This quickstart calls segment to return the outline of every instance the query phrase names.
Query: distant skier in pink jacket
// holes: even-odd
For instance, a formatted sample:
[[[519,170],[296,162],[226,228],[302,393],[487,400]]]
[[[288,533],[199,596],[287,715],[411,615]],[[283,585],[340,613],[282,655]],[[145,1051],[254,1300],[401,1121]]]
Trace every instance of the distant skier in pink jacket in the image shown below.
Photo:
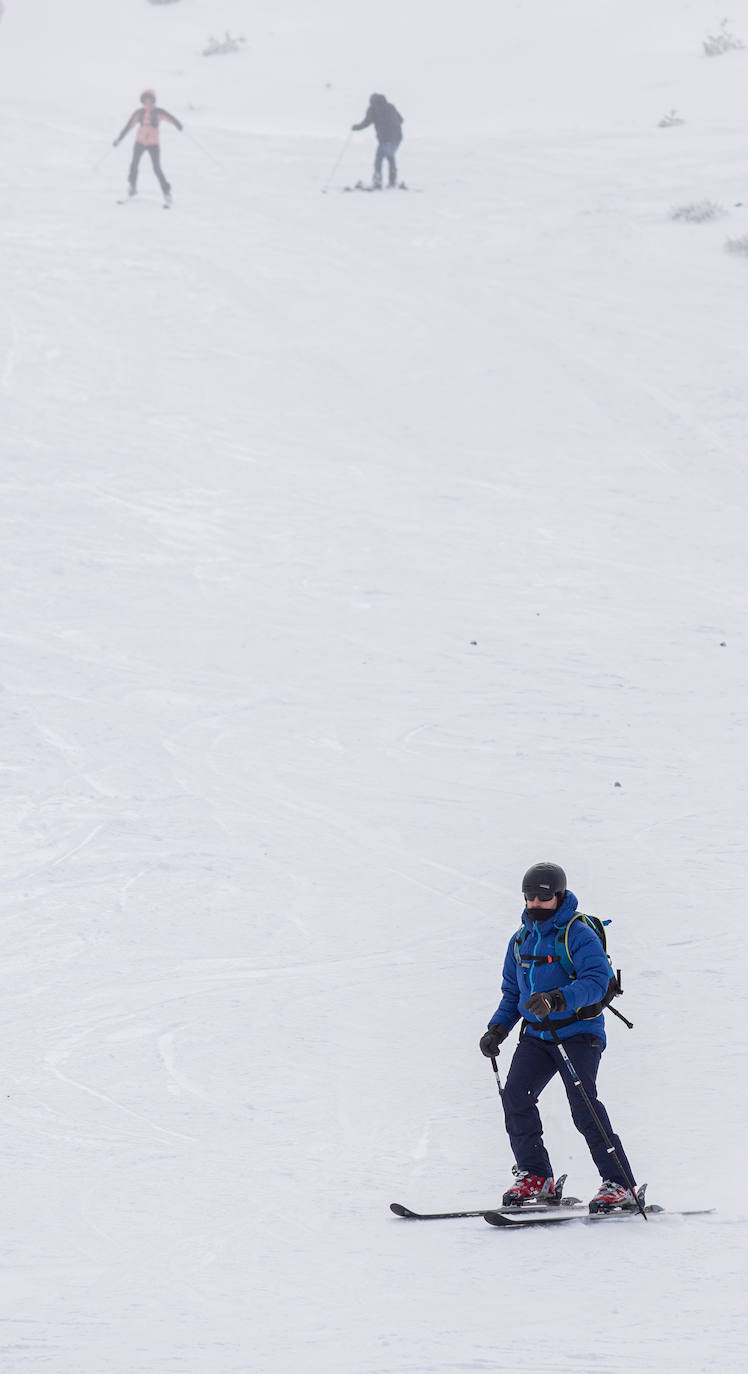
[[[155,174],[159,182],[166,201],[171,199],[171,186],[164,175],[160,164],[159,125],[164,119],[181,131],[183,126],[173,115],[156,105],[156,93],[151,89],[145,89],[140,97],[141,105],[132,115],[121,132],[114,141],[114,147],[119,144],[133,127],[139,126],[135,141],[128,179],[129,195],[134,196],[137,190],[138,167],[143,153],[147,151],[150,156]]]

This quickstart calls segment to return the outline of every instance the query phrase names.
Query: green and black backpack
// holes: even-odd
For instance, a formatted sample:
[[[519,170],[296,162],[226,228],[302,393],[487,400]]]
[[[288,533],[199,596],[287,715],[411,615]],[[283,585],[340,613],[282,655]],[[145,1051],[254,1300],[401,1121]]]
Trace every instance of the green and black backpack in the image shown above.
[[[607,1008],[630,1028],[634,1025],[611,1005],[613,998],[622,995],[621,970],[614,970],[607,948],[606,926],[611,922],[577,910],[565,925],[556,929],[556,950],[553,956],[520,955],[520,946],[527,934],[527,928],[523,925],[514,935],[514,953],[516,962],[526,967],[536,963],[558,962],[571,979],[577,978],[569,946],[569,933],[574,922],[579,919],[597,936],[607,957],[611,974],[607,992],[602,1000],[583,1008],[564,1019],[553,1019],[553,1028],[558,1029],[577,1022],[596,1018]]]

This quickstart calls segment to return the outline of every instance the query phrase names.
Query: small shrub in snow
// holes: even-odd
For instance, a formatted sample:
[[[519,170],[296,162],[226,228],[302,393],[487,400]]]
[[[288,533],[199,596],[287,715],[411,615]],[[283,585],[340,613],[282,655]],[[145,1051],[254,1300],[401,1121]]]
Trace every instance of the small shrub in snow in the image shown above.
[[[230,33],[226,31],[223,39],[219,40],[211,35],[203,51],[203,55],[215,55],[239,51],[241,47],[246,41],[244,37],[232,37]]]
[[[684,120],[680,117],[678,115],[675,109],[671,109],[659,122],[657,126],[661,128],[670,127],[683,124]]]
[[[748,257],[748,234],[736,239],[728,239],[725,244],[725,250],[737,254],[741,254]]]
[[[727,30],[728,19],[724,18],[721,24],[720,31],[717,35],[708,35],[703,44],[706,55],[710,56],[721,55],[731,50],[743,49],[746,45]]]
[[[679,207],[675,207],[671,212],[671,219],[692,223],[703,223],[722,216],[725,212],[723,207],[717,203],[707,200],[697,202],[692,202]]]

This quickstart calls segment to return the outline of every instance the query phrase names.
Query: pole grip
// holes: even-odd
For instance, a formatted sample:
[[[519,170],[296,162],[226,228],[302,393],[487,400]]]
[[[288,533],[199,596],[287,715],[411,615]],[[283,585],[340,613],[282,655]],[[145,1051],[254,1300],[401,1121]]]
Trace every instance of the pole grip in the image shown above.
[[[491,1056],[491,1061],[492,1067],[496,1081],[499,1097],[503,1100],[503,1092],[501,1080],[498,1068],[497,1060],[496,1056]]]

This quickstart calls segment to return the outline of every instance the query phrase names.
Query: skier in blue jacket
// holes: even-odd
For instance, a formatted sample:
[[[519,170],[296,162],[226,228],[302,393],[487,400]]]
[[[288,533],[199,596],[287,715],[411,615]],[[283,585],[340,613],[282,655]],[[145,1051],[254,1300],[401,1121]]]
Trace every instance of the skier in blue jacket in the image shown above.
[[[576,895],[567,889],[565,872],[556,864],[544,862],[533,865],[524,876],[522,887],[525,903],[520,937],[511,936],[503,968],[502,999],[479,1043],[485,1057],[495,1057],[514,1025],[524,1017],[523,1026],[502,1093],[505,1122],[515,1160],[515,1184],[502,1195],[505,1207],[555,1198],[554,1173],[543,1140],[543,1128],[537,1105],[538,1097],[556,1073],[560,1071],[575,1126],[583,1134],[603,1182],[590,1206],[592,1211],[636,1204],[632,1190],[633,1174],[618,1136],[614,1134],[605,1108],[597,1097],[596,1077],[606,1040],[601,1004],[608,989],[612,970],[599,938],[581,919],[572,921],[578,905]],[[552,1024],[558,1038],[569,1045],[569,1055],[579,1080],[615,1150],[620,1168],[565,1064],[547,1025]],[[567,940],[575,975],[567,973],[557,954],[557,935],[570,923]]]

